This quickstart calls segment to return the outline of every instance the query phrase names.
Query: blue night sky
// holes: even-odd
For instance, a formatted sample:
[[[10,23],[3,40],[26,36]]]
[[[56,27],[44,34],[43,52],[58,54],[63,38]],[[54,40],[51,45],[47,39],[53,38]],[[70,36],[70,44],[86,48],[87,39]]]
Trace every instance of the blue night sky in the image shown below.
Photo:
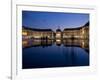
[[[28,11],[22,11],[22,25],[25,26],[32,28],[47,29],[51,29],[55,31],[56,29],[60,28],[62,30],[65,28],[74,28],[83,26],[85,23],[89,21],[89,14],[77,13],[64,13],[58,12],[60,13],[56,12],[42,12]]]

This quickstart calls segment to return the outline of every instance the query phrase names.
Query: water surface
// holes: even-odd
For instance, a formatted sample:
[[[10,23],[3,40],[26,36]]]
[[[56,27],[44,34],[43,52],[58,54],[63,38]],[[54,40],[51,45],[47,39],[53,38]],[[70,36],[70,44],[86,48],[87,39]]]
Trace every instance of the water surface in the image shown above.
[[[83,66],[89,66],[89,50],[88,41],[86,40],[59,40],[53,41],[55,40],[23,40],[22,59],[22,68],[25,69],[39,68],[43,68],[58,67],[68,67]]]

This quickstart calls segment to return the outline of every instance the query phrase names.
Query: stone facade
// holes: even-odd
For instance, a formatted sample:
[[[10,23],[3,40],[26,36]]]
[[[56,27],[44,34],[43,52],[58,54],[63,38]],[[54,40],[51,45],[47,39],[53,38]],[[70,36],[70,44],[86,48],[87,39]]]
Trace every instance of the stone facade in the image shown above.
[[[26,39],[30,38],[37,39],[54,39],[54,32],[50,29],[35,29],[23,27],[22,31],[22,35],[25,40],[26,37]],[[28,36],[28,37],[27,38],[27,36]]]
[[[74,28],[68,29],[64,29],[63,34],[63,39],[88,39],[89,37],[89,26],[82,26],[84,27]]]
[[[29,38],[36,39],[58,39],[56,40],[61,39],[89,39],[89,22],[84,25],[84,26],[76,28],[67,28],[62,31],[59,29],[57,29],[55,33],[53,30],[49,29],[38,29],[28,28],[23,26],[22,31],[22,35],[23,39],[31,39]]]

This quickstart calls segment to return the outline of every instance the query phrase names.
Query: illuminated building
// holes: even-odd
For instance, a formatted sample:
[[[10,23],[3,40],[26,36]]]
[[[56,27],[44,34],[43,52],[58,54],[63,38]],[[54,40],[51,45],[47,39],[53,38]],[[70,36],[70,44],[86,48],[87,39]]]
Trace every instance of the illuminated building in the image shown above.
[[[26,36],[26,38],[28,39],[28,38],[33,38],[33,39],[54,39],[54,32],[51,29],[35,29],[35,28],[27,28],[27,27],[23,27],[23,30],[22,30],[22,36]],[[26,35],[26,34],[28,34]],[[27,36],[28,36],[28,37]],[[24,38],[25,38],[25,37]]]
[[[89,39],[89,23],[85,24],[84,26],[76,28],[67,28],[63,30],[63,39]]]
[[[57,29],[56,32],[56,39],[61,39],[62,37],[62,33],[60,29]]]
[[[89,39],[89,22],[84,25],[84,26],[76,28],[66,28],[62,31],[59,29],[57,29],[55,33],[53,30],[49,29],[40,29],[32,28],[28,28],[24,26],[23,25],[22,32],[22,38],[25,39],[49,39],[54,40],[54,39],[58,41],[61,40],[62,42],[62,39]]]

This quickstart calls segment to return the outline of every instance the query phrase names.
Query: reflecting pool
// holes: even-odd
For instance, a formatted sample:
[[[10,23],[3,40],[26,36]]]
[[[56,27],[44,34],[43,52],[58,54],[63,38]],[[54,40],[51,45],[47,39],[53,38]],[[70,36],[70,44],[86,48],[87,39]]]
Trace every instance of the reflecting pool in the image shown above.
[[[22,43],[23,48],[22,49],[22,68],[25,69],[43,68],[58,67],[68,67],[83,66],[89,66],[89,41],[87,40],[71,39],[63,40],[57,39],[59,40],[45,40],[37,39],[35,40],[31,39],[29,40],[23,40]]]

